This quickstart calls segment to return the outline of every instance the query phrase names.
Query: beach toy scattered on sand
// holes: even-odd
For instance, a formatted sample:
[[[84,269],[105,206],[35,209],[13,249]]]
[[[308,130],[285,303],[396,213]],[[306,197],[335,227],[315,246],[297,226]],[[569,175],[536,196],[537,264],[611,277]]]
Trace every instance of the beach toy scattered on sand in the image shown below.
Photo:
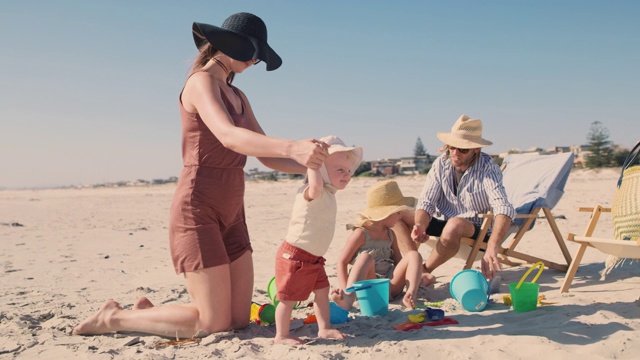
[[[383,316],[388,313],[389,301],[389,279],[371,279],[356,282],[352,284],[352,286],[346,289],[346,292],[355,292],[362,316]]]
[[[260,323],[266,325],[275,324],[275,313],[276,307],[272,304],[265,304],[260,307],[259,313]]]
[[[252,303],[251,307],[250,320],[254,322],[259,325],[269,325],[275,323],[275,306],[271,304],[263,304],[261,305],[256,303]]]
[[[511,296],[510,294],[506,295],[503,295],[503,302],[505,305],[510,306],[512,305],[512,301]]]
[[[486,306],[488,302],[488,295],[489,285],[485,277],[478,270],[467,269],[459,272],[453,277],[450,283],[450,292],[453,298],[461,304],[465,310],[473,312],[482,311]]]
[[[426,320],[435,321],[443,319],[445,314],[443,310],[430,308],[428,306],[424,311],[417,314],[409,314],[408,317],[409,321],[415,323],[421,323]]]
[[[435,309],[427,307],[425,311],[427,317],[430,321],[434,321],[443,319],[445,317],[445,313],[444,310],[440,309]]]
[[[426,307],[439,308],[443,307],[445,302],[443,301],[425,301],[423,305],[416,306],[419,307]]]
[[[342,308],[334,302],[330,302],[330,323],[333,324],[340,324],[344,323],[348,321],[348,316],[349,312],[346,310]]]
[[[410,321],[406,322],[393,326],[394,329],[402,331],[407,331],[419,329],[425,326],[431,326],[450,325],[459,324],[457,320],[452,318],[446,317],[439,320],[420,323],[415,323]]]
[[[408,317],[409,321],[415,323],[422,323],[426,318],[426,313],[422,312],[423,313],[413,314],[409,314]]]
[[[259,315],[258,313],[261,305],[254,302],[252,302],[250,312],[250,321],[258,323],[259,321]]]
[[[344,323],[348,321],[348,311],[343,309],[334,302],[330,302],[330,324],[340,324]],[[317,321],[315,314],[310,314],[303,320],[304,324],[316,323]]]
[[[315,323],[317,322],[317,318],[316,318],[315,314],[309,314],[303,321],[304,324],[310,324]]]
[[[549,305],[555,304],[558,302],[551,302],[543,301],[545,298],[545,294],[544,296],[543,294],[538,296],[537,303],[538,306]],[[512,305],[512,301],[511,296],[510,294],[507,294],[503,296],[503,303],[506,305],[510,306]]]
[[[539,289],[540,285],[535,283],[541,274],[544,268],[544,264],[541,262],[537,262],[525,273],[518,283],[511,283],[509,284],[511,299],[514,311],[519,312],[525,312],[537,309]],[[541,267],[538,272],[531,282],[525,282],[526,277],[537,267]]]

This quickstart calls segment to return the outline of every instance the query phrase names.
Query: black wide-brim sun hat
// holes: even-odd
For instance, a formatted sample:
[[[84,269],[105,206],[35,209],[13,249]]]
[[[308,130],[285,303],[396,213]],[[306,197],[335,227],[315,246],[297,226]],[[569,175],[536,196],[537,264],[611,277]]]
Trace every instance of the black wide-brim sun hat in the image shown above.
[[[209,42],[213,48],[219,50],[234,59],[240,61],[249,61],[254,59],[258,59],[266,63],[266,70],[271,71],[276,69],[281,66],[282,60],[278,54],[267,44],[267,31],[265,23],[258,16],[248,13],[241,12],[232,15],[227,18],[220,27],[203,23],[194,22],[192,27],[194,42],[199,49],[205,42]]]

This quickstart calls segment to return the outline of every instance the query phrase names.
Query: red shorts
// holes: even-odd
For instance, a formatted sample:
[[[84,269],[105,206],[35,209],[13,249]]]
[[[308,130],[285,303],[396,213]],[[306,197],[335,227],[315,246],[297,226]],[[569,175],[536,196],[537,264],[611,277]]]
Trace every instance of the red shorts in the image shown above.
[[[297,301],[305,301],[314,290],[326,288],[330,286],[324,267],[325,259],[314,255],[304,250],[298,248],[285,241],[283,241],[277,252],[275,264],[275,273],[277,292],[276,300]]]

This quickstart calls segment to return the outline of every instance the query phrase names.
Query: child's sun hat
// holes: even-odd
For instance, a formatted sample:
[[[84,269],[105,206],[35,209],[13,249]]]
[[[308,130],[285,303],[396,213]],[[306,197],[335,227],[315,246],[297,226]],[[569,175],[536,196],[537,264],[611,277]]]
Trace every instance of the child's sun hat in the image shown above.
[[[405,210],[412,210],[415,206],[416,202],[416,198],[412,197],[405,197],[402,193],[397,183],[392,180],[387,180],[378,182],[371,186],[367,192],[366,197],[367,207],[359,213],[360,215],[369,220],[374,221],[379,221],[384,219],[394,213]]]
[[[350,154],[350,158],[353,162],[353,166],[352,173],[357,169],[362,161],[363,157],[363,149],[360,147],[351,147],[347,146],[340,138],[334,135],[329,135],[318,139],[321,141],[329,145],[328,152],[330,155],[337,152],[347,152]]]

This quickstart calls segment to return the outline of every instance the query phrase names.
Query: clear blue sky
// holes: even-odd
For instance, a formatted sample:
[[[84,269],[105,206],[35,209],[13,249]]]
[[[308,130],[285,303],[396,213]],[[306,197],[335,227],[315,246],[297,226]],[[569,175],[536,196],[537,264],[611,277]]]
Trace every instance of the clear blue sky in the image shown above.
[[[411,155],[418,136],[432,155],[441,144],[434,134],[447,130],[462,113],[483,119],[485,136],[495,144],[485,150],[496,154],[514,148],[564,146],[584,144],[592,121],[602,121],[614,143],[629,147],[639,140],[638,97],[640,93],[640,1],[274,1],[66,0],[46,1],[2,0],[0,8],[0,189],[80,184],[177,176],[181,170],[180,124],[177,99],[196,50],[192,40],[191,23],[197,21],[220,25],[227,16],[240,10],[255,13],[267,23],[270,44],[283,58],[282,68],[266,73],[263,63],[238,76],[235,83],[246,93],[262,126],[270,136],[297,139],[336,134],[349,143],[363,146],[366,160]],[[248,168],[259,163],[250,158]]]

